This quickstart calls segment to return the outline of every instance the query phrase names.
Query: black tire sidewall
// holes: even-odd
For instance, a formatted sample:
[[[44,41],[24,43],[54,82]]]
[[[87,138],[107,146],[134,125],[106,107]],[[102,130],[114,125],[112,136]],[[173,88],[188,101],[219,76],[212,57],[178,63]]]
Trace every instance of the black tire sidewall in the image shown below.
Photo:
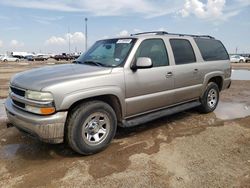
[[[218,104],[219,100],[219,89],[216,83],[212,82],[210,82],[207,86],[206,90],[201,99],[201,111],[205,113],[207,113],[211,112],[215,110]],[[213,105],[215,106],[211,108],[208,104],[208,94],[211,89],[214,89],[216,91],[217,95],[217,100],[215,105]]]
[[[74,139],[74,142],[78,149],[77,153],[78,151],[82,154],[93,154],[98,152],[106,148],[111,141],[115,135],[116,132],[117,122],[115,113],[111,107],[107,104],[103,102],[95,102],[88,105],[85,105],[84,108],[79,107],[77,115],[75,117],[73,124],[73,134],[72,139]],[[98,112],[105,113],[108,117],[110,121],[110,130],[105,140],[103,140],[100,144],[96,145],[88,145],[84,140],[82,137],[83,125],[84,121],[94,112]]]

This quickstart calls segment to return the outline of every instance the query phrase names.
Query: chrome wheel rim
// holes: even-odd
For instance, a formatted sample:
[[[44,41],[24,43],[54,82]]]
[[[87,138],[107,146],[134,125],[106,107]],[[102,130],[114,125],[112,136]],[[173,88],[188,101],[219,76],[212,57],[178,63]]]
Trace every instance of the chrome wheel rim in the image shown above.
[[[214,108],[216,106],[218,98],[217,91],[215,89],[211,89],[208,94],[208,98],[207,101],[208,105],[210,108]]]
[[[83,126],[82,136],[85,142],[89,145],[97,145],[103,142],[107,137],[110,131],[110,120],[107,114],[101,112],[97,112],[88,116],[88,118],[84,121]]]

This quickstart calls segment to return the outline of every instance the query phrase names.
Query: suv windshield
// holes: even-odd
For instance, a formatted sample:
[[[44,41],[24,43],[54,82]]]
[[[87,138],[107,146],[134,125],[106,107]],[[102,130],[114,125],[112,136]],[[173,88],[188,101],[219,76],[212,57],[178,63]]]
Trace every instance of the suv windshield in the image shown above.
[[[110,39],[97,41],[89,50],[78,58],[74,63],[87,64],[96,66],[115,67],[123,64],[127,57],[130,51],[134,44],[136,39],[128,38],[124,38],[122,39]]]

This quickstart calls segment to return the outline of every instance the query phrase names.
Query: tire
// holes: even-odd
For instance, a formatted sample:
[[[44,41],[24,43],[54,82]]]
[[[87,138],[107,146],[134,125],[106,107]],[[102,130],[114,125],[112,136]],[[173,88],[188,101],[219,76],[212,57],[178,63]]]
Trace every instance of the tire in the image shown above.
[[[238,62],[240,63],[244,63],[244,61],[242,59]]]
[[[17,59],[16,62],[19,62],[19,59]]]
[[[3,62],[7,62],[7,59],[4,59]]]
[[[65,133],[65,137],[68,144],[74,151],[80,154],[85,155],[89,155],[97,153],[105,149],[110,143],[115,135],[117,126],[117,120],[116,115],[114,111],[110,105],[101,101],[89,101],[91,102],[86,102],[79,105],[74,108],[70,113],[67,120]]]
[[[208,113],[213,112],[216,108],[218,104],[219,100],[219,89],[217,84],[213,82],[209,82],[206,88],[206,90],[201,99],[200,98],[201,106],[200,105],[199,110],[203,113]]]

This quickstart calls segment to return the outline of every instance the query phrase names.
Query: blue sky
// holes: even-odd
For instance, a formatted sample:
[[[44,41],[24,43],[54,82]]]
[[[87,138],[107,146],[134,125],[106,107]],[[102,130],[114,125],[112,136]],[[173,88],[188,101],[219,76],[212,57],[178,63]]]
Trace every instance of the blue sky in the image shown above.
[[[88,30],[89,34],[88,43],[92,44],[99,39],[116,36],[123,36],[136,32],[158,30],[165,30],[169,32],[187,33],[194,34],[208,34],[214,36],[222,41],[230,53],[233,53],[237,47],[239,53],[250,53],[250,0],[176,0],[174,1],[168,0],[85,0],[0,0],[0,54],[9,51],[52,52],[52,53],[69,52],[68,43],[69,37],[71,42],[71,51],[83,51],[85,42],[84,31],[84,18],[88,16]]]

